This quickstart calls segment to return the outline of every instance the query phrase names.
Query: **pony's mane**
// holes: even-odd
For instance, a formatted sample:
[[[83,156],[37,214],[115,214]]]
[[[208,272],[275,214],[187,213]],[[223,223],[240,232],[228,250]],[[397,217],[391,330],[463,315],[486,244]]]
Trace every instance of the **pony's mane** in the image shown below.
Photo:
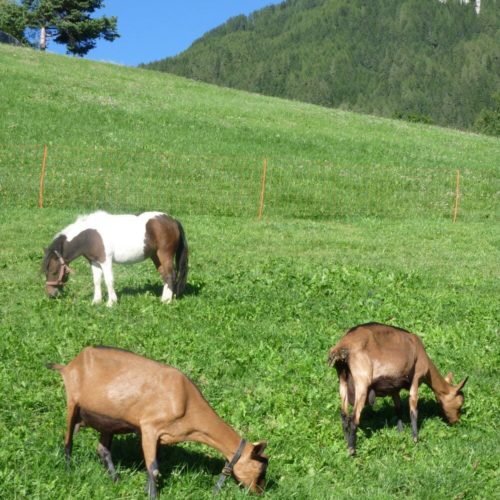
[[[63,255],[63,245],[66,239],[66,235],[61,234],[56,236],[50,245],[45,251],[44,258],[42,262],[42,272],[46,273],[48,272],[51,255],[56,251],[61,255]]]

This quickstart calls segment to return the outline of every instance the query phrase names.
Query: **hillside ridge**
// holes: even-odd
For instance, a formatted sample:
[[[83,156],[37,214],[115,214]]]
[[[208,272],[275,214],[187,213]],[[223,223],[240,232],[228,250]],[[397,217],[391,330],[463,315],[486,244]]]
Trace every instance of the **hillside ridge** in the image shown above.
[[[496,108],[495,97],[500,91],[500,13],[496,0],[482,1],[480,15],[476,14],[474,2],[467,4],[458,0],[442,3],[435,0],[400,0],[395,2],[352,0],[289,0],[277,5],[272,5],[247,16],[237,16],[207,33],[181,54],[142,66],[224,86],[360,112],[461,128],[472,129],[483,111]]]

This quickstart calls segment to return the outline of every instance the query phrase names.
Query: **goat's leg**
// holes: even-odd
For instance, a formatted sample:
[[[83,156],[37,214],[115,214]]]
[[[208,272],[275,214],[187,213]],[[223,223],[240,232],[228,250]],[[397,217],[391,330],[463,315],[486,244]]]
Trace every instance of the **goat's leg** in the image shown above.
[[[91,267],[93,278],[94,290],[94,294],[92,304],[99,304],[102,300],[101,282],[103,273],[99,263],[95,261],[91,262]]]
[[[391,395],[395,406],[395,409],[397,417],[397,428],[400,433],[403,429],[402,416],[402,406],[400,397],[399,393],[395,393]]]
[[[348,389],[345,373],[339,373],[339,388],[341,403],[341,415],[342,427],[345,440],[348,442],[349,428],[349,421],[350,423],[349,412]]]
[[[348,449],[351,456],[355,454],[356,442],[356,437],[357,429],[360,423],[361,413],[366,402],[367,396],[367,385],[365,384],[359,383],[355,385],[355,401],[352,418],[350,420],[350,425],[348,439]]]
[[[141,428],[142,440],[142,446],[146,468],[148,473],[148,479],[146,487],[146,491],[150,498],[157,498],[157,479],[159,475],[159,471],[157,459],[157,455],[158,437],[155,430],[152,428]]]
[[[68,467],[71,459],[73,435],[75,431],[79,418],[79,407],[75,403],[68,399],[67,408],[66,428],[65,441],[65,455],[66,463]]]
[[[417,406],[418,402],[418,381],[412,383],[410,390],[409,407],[410,405],[410,416],[412,431],[413,439],[415,443],[418,441],[418,426],[417,422],[418,414]]]
[[[115,483],[119,478],[116,472],[115,467],[112,461],[111,448],[112,441],[113,437],[113,433],[109,433],[101,432],[97,450],[100,459],[106,467],[108,472],[112,479]]]
[[[350,416],[342,410],[341,411],[341,418],[342,426],[344,437],[347,443],[349,443],[349,436],[350,420]]]

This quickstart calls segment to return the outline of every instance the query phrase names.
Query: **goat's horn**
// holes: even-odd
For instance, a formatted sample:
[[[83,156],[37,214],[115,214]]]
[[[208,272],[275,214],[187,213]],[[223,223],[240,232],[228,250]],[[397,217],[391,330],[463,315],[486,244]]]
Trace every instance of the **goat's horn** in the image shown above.
[[[456,386],[456,392],[458,392],[462,390],[467,381],[469,377],[468,376]]]

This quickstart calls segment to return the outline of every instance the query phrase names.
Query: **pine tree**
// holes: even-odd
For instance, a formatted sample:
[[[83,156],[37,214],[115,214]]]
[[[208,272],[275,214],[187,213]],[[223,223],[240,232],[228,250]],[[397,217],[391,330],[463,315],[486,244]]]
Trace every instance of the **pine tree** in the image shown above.
[[[27,21],[27,14],[24,8],[12,0],[0,0],[0,31],[2,31],[22,42],[28,42],[25,38],[24,33]]]
[[[29,14],[29,27],[38,29],[40,33],[39,46],[41,50],[45,50],[47,46],[47,38],[51,37],[57,43],[66,45],[68,53],[81,56],[85,55],[90,50],[95,47],[97,39],[103,38],[108,41],[112,41],[118,37],[117,26],[117,18],[104,16],[95,18],[90,15],[104,6],[104,2],[100,0],[22,0],[22,4]]]

